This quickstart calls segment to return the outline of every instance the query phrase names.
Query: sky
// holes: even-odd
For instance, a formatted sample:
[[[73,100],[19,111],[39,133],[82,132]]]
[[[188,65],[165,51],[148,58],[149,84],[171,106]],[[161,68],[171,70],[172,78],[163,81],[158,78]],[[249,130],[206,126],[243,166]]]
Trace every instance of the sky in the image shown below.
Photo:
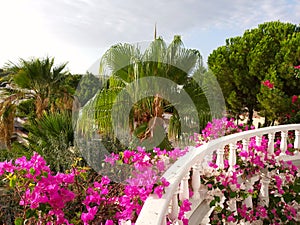
[[[87,70],[96,73],[97,69],[97,61],[109,47],[118,43],[130,43],[147,42],[153,40],[155,23],[157,27],[157,35],[162,37],[168,44],[172,39],[174,35],[181,35],[185,47],[197,49],[202,53],[204,65],[209,54],[218,47],[224,45],[227,38],[243,35],[245,30],[255,28],[259,24],[270,21],[289,22],[295,24],[300,24],[300,0],[172,0],[34,0],[0,0],[0,7],[0,68],[10,61],[16,63],[20,58],[27,59],[34,57],[42,58],[47,56],[54,57],[57,64],[68,62],[67,67],[72,74],[84,74]]]

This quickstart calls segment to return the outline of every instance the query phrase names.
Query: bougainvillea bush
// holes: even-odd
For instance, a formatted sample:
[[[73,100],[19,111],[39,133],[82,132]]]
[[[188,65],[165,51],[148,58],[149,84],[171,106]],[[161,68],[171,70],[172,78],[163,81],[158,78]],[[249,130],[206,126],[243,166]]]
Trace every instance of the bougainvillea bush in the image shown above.
[[[142,148],[138,148],[134,150],[127,150],[118,154],[114,154],[107,156],[105,161],[111,165],[118,164],[119,166],[123,164],[131,165],[135,171],[140,171],[131,174],[124,184],[115,183],[106,176],[99,175],[88,168],[77,167],[75,163],[68,173],[60,173],[54,174],[41,156],[36,153],[28,160],[25,156],[12,161],[0,162],[0,176],[2,183],[6,191],[11,191],[10,197],[18,204],[13,213],[13,217],[15,225],[28,224],[103,224],[107,225],[114,224],[129,224],[134,223],[145,201],[149,194],[154,193],[161,197],[169,183],[160,175],[168,166],[173,161],[184,154],[186,150],[175,149],[171,151],[167,151],[156,148],[151,152],[147,152]],[[184,220],[184,213],[188,208],[186,204],[182,204],[180,217],[179,219]]]
[[[277,139],[274,146],[274,155],[268,152],[268,139],[263,135],[261,143],[257,145],[255,137],[251,139],[247,150],[243,149],[242,143],[237,143],[237,159],[235,169],[230,169],[228,165],[228,146],[225,147],[225,152],[224,157],[225,165],[225,169],[218,169],[218,165],[216,165],[216,154],[213,155],[213,160],[208,163],[209,169],[207,173],[202,176],[202,183],[207,186],[207,198],[214,209],[210,217],[210,224],[242,224],[246,222],[253,224],[299,224],[297,212],[300,212],[300,173],[298,168],[290,161],[285,162],[277,159],[281,152],[280,147],[280,139]],[[242,125],[238,126],[234,124],[232,120],[223,119],[215,120],[208,125],[201,135],[195,133],[194,138],[198,146],[208,141],[230,133],[243,131]],[[292,144],[288,144],[288,148],[284,154],[290,155],[299,154],[298,149],[294,149]],[[269,198],[263,198],[262,184],[268,184],[268,191]],[[289,138],[293,140],[293,134],[289,132]]]
[[[105,160],[106,164],[117,169],[125,165],[131,167],[131,172],[123,183],[116,183],[108,177],[97,173],[87,167],[79,167],[76,161],[67,173],[53,173],[43,158],[35,152],[29,160],[25,156],[15,160],[0,162],[0,197],[0,219],[5,220],[10,213],[13,220],[6,223],[19,225],[24,224],[72,224],[76,225],[101,224],[105,225],[120,224],[134,224],[147,197],[153,193],[161,197],[169,183],[162,176],[164,172],[173,162],[186,153],[188,149],[175,149],[168,151],[155,148],[151,151],[146,151],[143,147],[131,150],[126,150],[117,154],[108,155]],[[207,188],[207,197],[213,210],[210,219],[210,224],[241,224],[246,221],[252,224],[300,224],[296,220],[297,214],[300,210],[300,170],[290,162],[281,161],[277,159],[281,152],[280,147],[280,139],[276,140],[274,154],[267,153],[267,139],[263,136],[261,143],[257,146],[255,138],[251,139],[247,150],[243,149],[241,143],[237,143],[237,159],[235,168],[230,170],[228,164],[229,150],[228,146],[225,147],[224,160],[224,169],[219,169],[217,164],[215,151],[206,171],[201,176],[202,182]],[[254,128],[244,125],[236,125],[233,119],[224,118],[212,120],[201,133],[193,136],[196,146],[200,146],[204,143],[223,136]],[[185,215],[191,208],[191,202],[185,200],[179,203],[180,208],[177,220],[181,220],[185,225],[189,222]],[[268,183],[269,198],[259,198],[262,194],[262,184]],[[294,149],[291,143],[285,153],[289,155],[299,154],[298,149]],[[167,225],[176,222],[167,218]],[[289,133],[289,138],[293,140],[293,133]],[[9,206],[14,206],[13,210],[8,210]]]

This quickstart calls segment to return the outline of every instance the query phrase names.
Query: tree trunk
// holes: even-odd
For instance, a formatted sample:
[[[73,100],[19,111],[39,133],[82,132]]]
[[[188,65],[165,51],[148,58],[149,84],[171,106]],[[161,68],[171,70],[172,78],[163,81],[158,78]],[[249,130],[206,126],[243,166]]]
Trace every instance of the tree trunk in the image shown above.
[[[251,125],[253,124],[253,116],[254,112],[253,107],[250,107],[249,109],[248,124]]]

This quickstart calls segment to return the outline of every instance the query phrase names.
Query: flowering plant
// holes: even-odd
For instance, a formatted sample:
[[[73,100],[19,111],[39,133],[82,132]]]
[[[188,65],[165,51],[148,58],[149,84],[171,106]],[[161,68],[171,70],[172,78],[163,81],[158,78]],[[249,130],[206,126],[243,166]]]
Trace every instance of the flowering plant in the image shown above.
[[[294,75],[297,79],[298,78],[300,77],[300,65],[296,65],[298,66],[294,66]]]
[[[116,224],[134,223],[143,205],[149,194],[154,193],[161,197],[169,183],[160,174],[166,169],[170,162],[185,154],[186,150],[175,149],[171,151],[167,151],[156,148],[151,152],[147,152],[142,148],[138,148],[134,150],[127,150],[118,154],[112,154],[106,157],[106,162],[112,165],[117,163],[120,164],[132,165],[136,172],[131,174],[128,178],[125,184],[117,184],[111,181],[108,177],[99,175],[87,168],[78,167],[75,163],[72,169],[66,173],[60,173],[54,174],[46,164],[45,160],[35,152],[31,159],[27,160],[25,156],[12,161],[0,162],[0,175],[3,179],[6,189],[12,189],[17,194],[16,201],[18,201],[20,208],[15,214],[15,225],[26,223],[33,224],[45,224],[49,225],[56,224],[103,224],[107,225]],[[180,206],[181,211],[179,220],[186,222],[184,212],[189,209],[188,202],[182,202]]]
[[[197,147],[202,145],[202,144],[214,139],[216,139],[225,135],[227,135],[239,132],[245,131],[249,129],[254,129],[254,126],[250,126],[243,124],[236,125],[234,121],[234,118],[228,118],[224,117],[220,119],[213,119],[212,122],[208,122],[205,128],[203,129],[201,134],[195,133],[194,134],[191,138],[195,143],[196,148]]]
[[[241,143],[237,143],[237,159],[234,168],[230,168],[226,162],[224,168],[220,169],[216,163],[216,154],[213,159],[209,164],[210,169],[209,172],[201,176],[202,181],[207,187],[207,198],[214,209],[210,217],[210,224],[242,224],[246,222],[253,224],[297,224],[299,217],[298,213],[300,208],[300,173],[298,168],[290,161],[286,162],[276,159],[281,152],[280,147],[280,140],[278,139],[274,145],[275,151],[273,155],[268,152],[268,140],[263,136],[260,144],[256,144],[256,138],[251,138],[246,150]],[[292,144],[289,144],[285,154],[291,155],[296,154],[296,150],[294,149]],[[210,129],[209,132],[204,132],[203,138],[216,135],[214,129]],[[224,157],[227,162],[229,156],[226,152],[227,147],[226,145]],[[216,120],[215,123],[226,123],[226,120]],[[216,125],[212,124],[208,127],[213,127]]]
[[[267,81],[263,81],[262,84],[264,86],[270,89],[274,88],[274,83],[270,82],[270,80],[265,80]]]

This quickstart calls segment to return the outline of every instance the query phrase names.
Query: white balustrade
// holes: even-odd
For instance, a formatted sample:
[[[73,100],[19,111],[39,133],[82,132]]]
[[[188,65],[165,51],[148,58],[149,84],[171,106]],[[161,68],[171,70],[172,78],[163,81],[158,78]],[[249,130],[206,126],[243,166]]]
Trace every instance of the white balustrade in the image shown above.
[[[256,144],[257,146],[261,146],[262,136],[263,135],[256,135]]]
[[[179,211],[178,200],[190,199],[192,203],[192,211],[186,214],[191,217],[196,216],[193,212],[201,213],[202,216],[200,220],[190,220],[195,222],[190,225],[209,224],[209,216],[214,208],[206,207],[210,203],[201,197],[207,190],[201,183],[200,175],[203,169],[208,169],[201,166],[206,159],[210,158],[215,150],[217,155],[216,162],[218,169],[224,169],[224,146],[229,146],[229,156],[228,160],[229,166],[229,171],[234,171],[237,157],[237,147],[236,143],[240,141],[243,145],[243,150],[248,150],[249,141],[251,137],[256,137],[256,143],[260,145],[264,135],[268,136],[268,153],[271,154],[274,152],[274,143],[275,133],[281,132],[281,142],[280,146],[281,152],[281,157],[285,157],[285,151],[287,147],[288,141],[287,135],[289,131],[295,131],[295,140],[293,144],[295,148],[300,148],[300,124],[294,124],[290,125],[286,125],[263,128],[254,130],[250,130],[243,132],[222,137],[205,144],[199,147],[189,147],[189,152],[177,160],[163,175],[171,184],[165,190],[165,194],[160,198],[153,194],[149,196],[144,205],[135,224],[138,225],[166,225],[166,216],[175,224],[181,224],[178,220],[178,215]],[[247,180],[243,180],[245,186],[245,190],[249,190],[253,188],[253,184],[260,179],[261,187],[259,199],[261,204],[268,205],[269,201],[268,186],[270,182],[266,172],[262,171],[261,179],[259,176],[250,178]],[[248,207],[253,207],[252,199],[249,197],[243,201]],[[229,204],[231,211],[236,212],[236,203],[233,199]],[[189,199],[189,179],[191,179],[191,187],[194,193],[193,197]],[[208,211],[202,212],[201,210],[204,205]],[[300,154],[297,154],[298,159]],[[190,173],[193,176],[190,178]]]
[[[219,148],[217,151],[217,155],[216,164],[217,165],[219,169],[224,169],[224,149]]]
[[[260,203],[260,204],[264,206],[268,206],[269,204],[269,194],[268,187],[269,189],[270,178],[266,177],[266,175],[264,174],[262,175],[261,184],[261,188],[259,197]]]
[[[242,142],[243,146],[243,150],[246,151],[248,151],[249,141],[248,139],[243,139]]]
[[[299,149],[300,147],[300,131],[299,130],[295,130],[295,135],[294,148]]]
[[[268,136],[268,152],[270,155],[274,154],[274,141],[275,133],[269,133]]]
[[[169,215],[169,217],[171,220],[172,221],[176,221],[178,218],[179,209],[178,202],[178,192],[175,192],[173,195],[171,203],[171,211]]]
[[[281,155],[284,155],[285,153],[286,148],[287,150],[287,131],[281,131],[281,140],[280,145]]]
[[[201,184],[200,173],[200,167],[201,169],[200,163],[196,163],[192,168],[193,168],[192,181],[193,198],[194,199],[199,200],[200,198],[200,191],[199,193]]]
[[[234,171],[234,167],[236,164],[236,144],[234,144],[230,143],[229,146],[229,161],[228,159],[229,167],[229,171]]]
[[[255,182],[259,180],[259,176],[254,176],[256,177],[252,177],[246,180],[245,181],[244,183],[245,187],[245,191],[250,191],[248,190],[253,189],[253,186]],[[244,200],[244,204],[249,208],[249,207],[252,208],[253,208],[252,196],[250,195]]]
[[[187,173],[183,178],[181,181],[179,195],[179,200],[184,201],[182,200],[189,199],[189,186],[188,182],[190,175],[189,177],[189,173]]]

